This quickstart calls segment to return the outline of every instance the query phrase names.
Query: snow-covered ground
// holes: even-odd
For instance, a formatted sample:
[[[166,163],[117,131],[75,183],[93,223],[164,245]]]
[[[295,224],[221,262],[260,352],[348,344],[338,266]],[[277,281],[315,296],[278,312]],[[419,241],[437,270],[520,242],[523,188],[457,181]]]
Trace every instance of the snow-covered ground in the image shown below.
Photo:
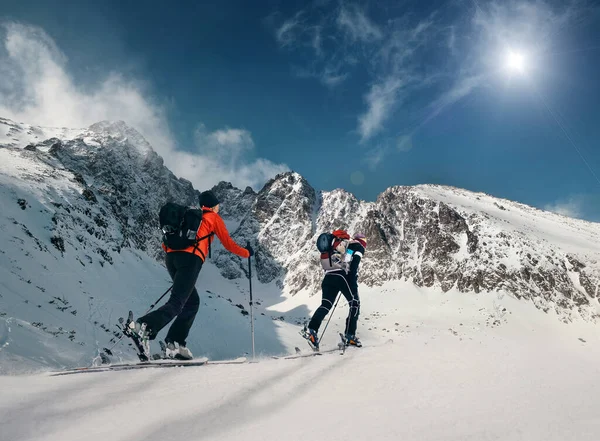
[[[33,152],[16,153],[0,148],[0,238],[0,374],[24,373],[41,369],[88,364],[105,347],[112,347],[118,318],[125,316],[130,308],[139,317],[172,284],[164,266],[139,250],[124,247],[118,253],[111,249],[105,240],[90,233],[85,219],[101,213],[97,207],[82,203],[80,184],[76,182],[72,173],[38,160]],[[201,307],[191,334],[189,347],[195,354],[213,357],[235,357],[251,351],[248,279],[225,280],[210,259],[203,268],[197,284],[201,297]],[[281,291],[274,286],[260,283],[254,278],[253,295],[256,304],[256,351],[272,355],[288,353],[293,347],[286,346],[279,334],[297,333],[297,328],[274,317],[277,312],[267,312],[263,309],[277,301]],[[68,207],[75,220],[66,233],[55,230],[56,203]],[[112,349],[117,361],[137,358],[128,341],[124,340]],[[62,252],[51,240],[61,235],[65,237]],[[110,235],[119,237],[118,229],[109,224]],[[307,308],[299,308],[296,315],[307,315]],[[164,338],[166,330],[158,336]]]
[[[386,286],[391,291],[364,291],[365,312],[360,327],[365,330],[365,348],[348,350],[345,355],[332,354],[293,360],[258,358],[257,363],[83,374],[56,377],[45,374],[0,377],[1,440],[155,440],[178,439],[209,440],[337,440],[360,439],[385,440],[544,440],[597,440],[600,433],[600,387],[596,380],[600,370],[600,343],[596,329],[588,323],[563,324],[524,302],[518,302],[507,296],[469,296],[455,293],[443,296],[407,286]],[[341,324],[338,319],[327,331],[332,338]],[[345,314],[343,308],[335,313],[337,319]]]
[[[561,308],[550,307],[557,298],[549,295],[545,309],[503,291],[460,293],[454,288],[444,294],[438,285],[420,289],[411,282],[378,278],[370,288],[360,284],[361,310],[358,333],[366,347],[315,357],[288,360],[271,358],[309,348],[298,334],[299,327],[317,308],[321,300],[305,287],[292,296],[274,282],[264,284],[253,278],[256,356],[254,363],[50,376],[64,367],[87,366],[98,361],[97,352],[114,344],[117,319],[131,309],[139,316],[171,285],[164,267],[139,248],[123,245],[123,233],[97,190],[99,204],[83,197],[87,184],[45,152],[51,144],[34,151],[0,150],[0,440],[163,440],[167,439],[220,440],[346,440],[350,439],[395,440],[600,440],[600,387],[595,384],[600,370],[600,340],[595,321],[573,310],[568,320],[560,320]],[[500,255],[507,267],[519,268],[524,264],[517,254],[551,256],[563,263],[576,290],[589,298],[589,316],[598,312],[599,225],[570,219],[481,194],[436,186],[417,186],[414,193],[455,207],[479,234],[486,252]],[[188,343],[195,355],[218,359],[251,356],[248,279],[226,279],[210,258],[203,268],[197,284],[202,303]],[[31,127],[0,119],[0,145],[24,147],[54,135],[62,139],[74,138],[80,131]],[[142,154],[148,153],[148,144],[121,124],[99,124],[85,130],[86,143],[109,145],[107,138],[127,139]],[[335,347],[349,307],[342,298],[334,313],[321,347]],[[113,347],[114,361],[135,361],[136,355],[125,340]],[[335,200],[326,216],[336,217],[348,195],[334,190],[325,199]],[[462,247],[455,258],[469,259],[466,236],[456,242]],[[308,260],[297,266],[291,258],[289,272],[307,271]],[[504,230],[512,234],[510,241],[524,238],[518,250],[513,250]],[[228,224],[235,231],[241,222],[236,216]],[[367,257],[361,274],[369,277]],[[538,266],[559,267],[542,259]],[[586,265],[566,257],[571,252]],[[294,248],[282,255],[303,254]],[[361,217],[373,203],[361,206]],[[274,231],[290,223],[280,220]]]
[[[66,139],[73,139],[85,130],[79,129],[66,128],[33,126],[28,124],[20,123],[4,118],[0,117],[0,146],[26,147],[29,144],[36,144],[51,138]]]

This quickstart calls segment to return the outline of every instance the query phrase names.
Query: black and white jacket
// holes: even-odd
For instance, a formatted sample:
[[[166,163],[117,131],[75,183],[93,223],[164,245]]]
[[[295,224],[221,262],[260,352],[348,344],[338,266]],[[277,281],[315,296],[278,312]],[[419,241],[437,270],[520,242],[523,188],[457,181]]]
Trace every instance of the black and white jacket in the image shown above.
[[[346,252],[345,260],[348,265],[347,278],[351,288],[356,288],[358,283],[358,278],[359,266],[365,252],[365,249],[361,243],[357,241],[351,241],[348,246]]]

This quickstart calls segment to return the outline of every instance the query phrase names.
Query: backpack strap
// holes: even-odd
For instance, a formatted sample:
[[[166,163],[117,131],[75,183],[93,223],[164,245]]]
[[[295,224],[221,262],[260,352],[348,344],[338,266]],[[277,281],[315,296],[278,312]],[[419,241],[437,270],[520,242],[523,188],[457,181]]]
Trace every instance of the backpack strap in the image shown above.
[[[199,250],[198,246],[201,241],[209,238],[214,235],[214,232],[199,238],[196,240],[194,250],[197,250],[202,254],[203,258],[207,258],[201,250]],[[208,250],[209,248],[209,258],[211,258],[211,241],[209,241]]]
[[[336,246],[336,242],[340,243],[338,238],[334,236],[333,240],[332,241],[330,249],[328,253],[329,257],[329,261],[330,267],[333,267],[332,259],[332,255],[335,250]]]
[[[214,235],[214,232],[211,232],[211,233],[202,237],[196,239],[193,251],[194,255],[197,250],[202,256],[203,260],[207,259],[206,258],[205,254],[199,249],[199,245],[201,241],[209,238]],[[208,250],[209,248],[209,259],[211,256],[211,241],[209,241]],[[212,212],[212,210],[204,209],[202,209],[203,214],[208,212]]]

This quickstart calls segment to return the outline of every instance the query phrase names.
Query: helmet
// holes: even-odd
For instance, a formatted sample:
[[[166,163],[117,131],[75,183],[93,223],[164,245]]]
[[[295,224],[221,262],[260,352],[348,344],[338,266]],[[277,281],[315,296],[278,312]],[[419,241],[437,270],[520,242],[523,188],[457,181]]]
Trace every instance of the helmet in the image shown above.
[[[360,242],[363,246],[364,247],[366,247],[367,240],[365,235],[362,233],[356,233],[355,235],[354,233],[353,239]]]

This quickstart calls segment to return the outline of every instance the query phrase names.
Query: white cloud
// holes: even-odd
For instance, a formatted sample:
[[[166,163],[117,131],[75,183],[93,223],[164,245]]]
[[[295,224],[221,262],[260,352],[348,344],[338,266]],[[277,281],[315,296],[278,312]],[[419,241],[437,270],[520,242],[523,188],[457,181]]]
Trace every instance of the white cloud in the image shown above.
[[[357,58],[353,53],[359,45],[364,46],[375,42],[383,37],[384,33],[367,15],[365,11],[356,5],[346,4],[327,12],[322,9],[331,6],[329,1],[314,1],[288,19],[273,27],[274,36],[280,47],[294,52],[307,60],[303,67],[294,66],[292,70],[299,78],[314,78],[328,88],[336,87],[346,80],[350,75],[349,68],[357,64]],[[268,21],[273,21],[276,14],[271,14]]]
[[[423,35],[427,34],[428,30],[435,24],[431,17],[418,23],[416,27],[411,30],[411,38],[414,42],[420,40]],[[434,13],[433,15],[435,15],[435,11]]]
[[[319,57],[323,55],[322,40],[322,35],[321,26],[318,25],[313,28],[312,46],[314,50],[316,55]]]
[[[450,89],[442,93],[439,97],[429,104],[430,112],[421,123],[417,129],[421,127],[434,118],[446,108],[463,98],[469,95],[472,91],[481,86],[484,82],[485,77],[482,75],[474,75],[461,78],[452,85]]]
[[[359,131],[362,141],[366,141],[382,129],[384,122],[390,117],[394,105],[395,105],[398,92],[403,83],[399,78],[390,77],[380,82],[372,85],[370,90],[365,98],[368,107],[366,112],[359,117]]]
[[[140,131],[161,155],[174,148],[175,142],[167,122],[164,109],[146,96],[143,83],[125,79],[117,73],[111,73],[100,83],[88,90],[78,87],[71,76],[67,73],[67,59],[58,49],[48,35],[41,28],[12,23],[4,24],[4,53],[0,53],[0,64],[8,66],[14,76],[10,77],[0,76],[0,113],[14,120],[46,126],[85,127],[101,120],[123,120]]]
[[[566,216],[574,218],[583,218],[584,204],[585,202],[583,197],[577,196],[573,196],[569,198],[570,199],[557,201],[551,204],[547,204],[544,208],[545,210],[557,213]]]
[[[279,171],[287,170],[287,166],[260,159],[249,162],[254,146],[250,133],[240,129],[226,129],[208,133],[205,129],[195,134],[198,142],[204,133],[206,142],[199,142],[205,150],[194,153],[180,151],[169,125],[165,108],[149,96],[145,82],[125,78],[117,72],[110,73],[101,81],[96,84],[80,86],[68,72],[68,60],[46,33],[37,27],[14,23],[5,23],[0,29],[0,35],[3,39],[0,48],[0,115],[21,122],[38,125],[60,127],[83,128],[102,120],[122,120],[140,132],[150,143],[156,152],[164,158],[166,164],[174,173],[187,179],[200,188],[207,188],[223,180],[228,180],[238,186],[252,185],[255,189]],[[235,154],[235,161],[226,163],[222,160],[225,153]]]
[[[295,66],[292,70],[295,75],[299,78],[316,78],[320,83],[329,88],[334,88],[340,84],[348,78],[350,74],[342,72],[342,67],[339,65],[335,65],[332,63],[324,67],[323,70],[312,70]]]
[[[342,6],[337,17],[337,24],[340,29],[348,34],[353,41],[359,41],[368,42],[381,39],[383,34],[379,27],[368,18],[365,12],[355,5],[350,5],[348,6]]]
[[[397,142],[397,146],[396,146],[398,151],[405,152],[410,151],[413,147],[412,135],[403,135],[398,137]]]
[[[440,73],[434,70],[425,71],[421,69],[421,57],[442,30],[437,27],[434,18],[438,14],[434,12],[430,16],[411,25],[407,24],[405,20],[391,20],[390,28],[381,42],[375,43],[373,55],[370,60],[375,72],[380,72],[380,79],[372,85],[365,97],[367,109],[358,119],[358,131],[363,143],[376,136],[385,129],[385,124],[395,112],[399,100],[417,93],[421,89],[434,82]]]
[[[309,54],[303,76],[317,79],[330,89],[337,86],[352,75],[353,69],[361,68],[360,75],[368,75],[367,89],[360,92],[364,95],[365,108],[357,117],[357,132],[363,145],[381,142],[381,137],[390,137],[385,132],[403,102],[417,102],[420,107],[414,111],[404,112],[396,130],[408,133],[409,138],[458,101],[496,80],[495,74],[507,47],[515,46],[533,55],[548,48],[556,34],[584,19],[586,10],[593,9],[593,5],[585,0],[569,0],[565,2],[551,2],[547,0],[492,0],[488,2],[478,2],[475,8],[456,8],[456,2],[449,2],[424,16],[418,16],[411,12],[387,15],[385,20],[377,21],[368,15],[363,4],[347,0],[336,4],[333,8],[321,9],[308,5],[303,11],[303,28],[319,27],[318,46],[314,46],[314,35],[309,32],[297,33],[298,43],[293,49],[301,56]],[[315,50],[301,52],[301,49],[311,45]]]
[[[370,170],[375,170],[377,167],[383,160],[389,149],[386,145],[381,145],[377,147],[368,151],[366,155],[365,161]]]
[[[280,45],[284,47],[294,44],[298,36],[298,33],[302,32],[301,22],[301,18],[303,14],[303,11],[299,11],[292,18],[285,21],[277,28],[276,33],[276,38]]]
[[[220,181],[228,181],[241,188],[248,186],[255,188],[279,173],[290,170],[285,164],[276,164],[268,160],[260,158],[253,160],[249,159],[255,148],[251,133],[242,129],[222,129],[212,132],[208,132],[202,123],[195,132],[195,141],[197,149],[194,154],[183,153],[175,167],[180,173],[195,177],[195,182],[200,183],[202,188],[207,188]]]
[[[447,46],[451,54],[455,54],[456,50],[456,29],[454,25],[452,25],[448,27],[448,29]]]
[[[324,71],[319,74],[319,78],[321,82],[325,85],[329,87],[334,87],[338,85],[348,78],[349,74],[347,73],[341,73],[333,68],[327,67]]]
[[[263,158],[255,159],[254,161],[237,163],[233,162],[221,161],[219,156],[212,156],[200,153],[191,153],[179,151],[174,153],[174,163],[173,170],[177,175],[184,176],[192,182],[200,190],[209,188],[221,181],[230,182],[237,187],[242,189],[248,186],[257,189],[277,174],[289,170],[288,166],[281,164],[277,164]]]

